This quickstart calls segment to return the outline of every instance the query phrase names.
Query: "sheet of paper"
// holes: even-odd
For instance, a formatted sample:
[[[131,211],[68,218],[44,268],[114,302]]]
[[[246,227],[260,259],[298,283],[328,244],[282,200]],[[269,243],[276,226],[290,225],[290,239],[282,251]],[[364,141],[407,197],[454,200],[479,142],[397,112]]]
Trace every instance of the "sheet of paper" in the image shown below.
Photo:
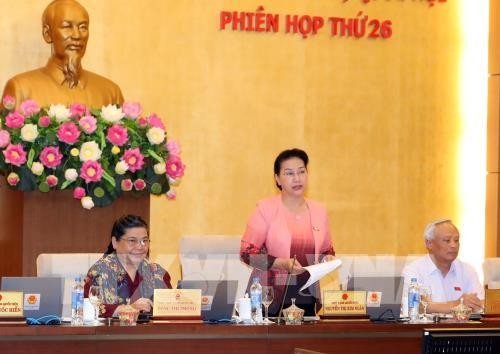
[[[337,268],[342,264],[341,260],[337,259],[331,261],[319,263],[314,265],[303,267],[308,271],[310,276],[306,284],[299,290],[302,291],[321,279],[322,277],[331,272]]]

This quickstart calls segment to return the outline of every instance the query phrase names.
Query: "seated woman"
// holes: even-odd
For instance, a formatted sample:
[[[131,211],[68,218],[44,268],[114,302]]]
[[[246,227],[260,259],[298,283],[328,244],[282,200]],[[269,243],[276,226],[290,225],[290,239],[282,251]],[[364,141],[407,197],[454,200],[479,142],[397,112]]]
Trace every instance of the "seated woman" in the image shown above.
[[[169,273],[159,265],[148,261],[150,240],[148,234],[148,227],[145,221],[137,215],[126,215],[115,221],[111,233],[111,241],[105,254],[89,269],[84,286],[84,297],[88,296],[90,286],[101,284],[104,292],[104,303],[101,307],[101,312],[104,317],[111,317],[117,315],[121,306],[126,305],[128,299],[132,306],[141,311],[150,312],[153,304],[152,300],[154,288],[171,288]]]
[[[284,307],[288,307],[291,303],[291,298],[296,298],[296,305],[305,310],[305,316],[312,316],[316,314],[316,305],[319,301],[319,283],[299,292],[300,287],[308,280],[308,274],[304,271],[303,266],[311,265],[324,260],[330,260],[334,258],[334,253],[332,245],[326,209],[315,201],[305,198],[305,194],[308,184],[308,155],[302,150],[296,149],[282,151],[277,157],[274,164],[274,176],[276,184],[281,192],[279,195],[259,201],[247,224],[246,230],[241,241],[240,259],[254,268],[250,281],[256,276],[260,277],[261,284],[273,286],[275,295],[274,300],[269,309],[270,316],[278,316],[283,298],[287,276],[289,272],[293,275],[290,280]]]

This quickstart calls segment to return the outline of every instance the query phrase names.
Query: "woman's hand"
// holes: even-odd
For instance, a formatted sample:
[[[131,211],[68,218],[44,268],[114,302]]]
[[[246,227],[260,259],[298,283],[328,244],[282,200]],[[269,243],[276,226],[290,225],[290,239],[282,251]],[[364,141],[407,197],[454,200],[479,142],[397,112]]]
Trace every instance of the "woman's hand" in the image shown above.
[[[332,254],[328,254],[324,256],[321,261],[324,262],[326,262],[331,261],[336,259],[335,256],[331,255]]]
[[[273,264],[273,268],[286,270],[286,271],[291,273],[292,274],[297,275],[302,273],[306,271],[304,269],[302,266],[299,261],[295,260],[295,262],[293,258],[276,258]]]
[[[153,304],[153,303],[150,299],[144,298],[140,298],[134,302],[134,303],[130,305],[137,310],[145,312],[151,312]],[[113,313],[113,317],[117,317],[122,309],[129,305],[118,305]]]
[[[138,310],[145,312],[149,312],[151,311],[153,306],[153,302],[150,299],[146,298],[140,298],[131,305]]]

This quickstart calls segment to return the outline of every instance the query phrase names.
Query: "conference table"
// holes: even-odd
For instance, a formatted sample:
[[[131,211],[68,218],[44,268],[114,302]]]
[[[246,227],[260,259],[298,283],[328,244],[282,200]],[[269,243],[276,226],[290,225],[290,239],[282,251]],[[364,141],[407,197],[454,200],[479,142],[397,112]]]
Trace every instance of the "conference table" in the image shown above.
[[[187,322],[147,323],[134,326],[120,326],[117,322],[100,326],[83,326],[79,327],[67,325],[45,326],[34,326],[7,324],[0,325],[0,353],[51,353],[81,353],[90,354],[95,353],[118,354],[131,353],[240,353],[293,353],[295,348],[302,348],[327,353],[402,353],[406,354],[421,353],[422,335],[425,328],[500,328],[500,321],[492,321],[461,323],[417,324],[393,323],[373,323],[366,321],[356,321],[337,320],[293,325],[258,325],[208,324]]]

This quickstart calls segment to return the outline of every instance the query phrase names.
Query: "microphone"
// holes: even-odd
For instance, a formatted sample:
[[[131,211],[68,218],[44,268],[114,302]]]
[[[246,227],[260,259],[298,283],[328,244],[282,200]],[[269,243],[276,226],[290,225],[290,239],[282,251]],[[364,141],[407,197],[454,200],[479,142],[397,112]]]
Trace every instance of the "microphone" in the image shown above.
[[[292,271],[288,272],[286,282],[285,289],[282,302],[279,313],[278,314],[278,324],[280,324],[281,319],[284,305],[290,280],[292,273],[290,272]],[[294,255],[291,269],[292,269],[293,271],[296,260],[296,255]]]

